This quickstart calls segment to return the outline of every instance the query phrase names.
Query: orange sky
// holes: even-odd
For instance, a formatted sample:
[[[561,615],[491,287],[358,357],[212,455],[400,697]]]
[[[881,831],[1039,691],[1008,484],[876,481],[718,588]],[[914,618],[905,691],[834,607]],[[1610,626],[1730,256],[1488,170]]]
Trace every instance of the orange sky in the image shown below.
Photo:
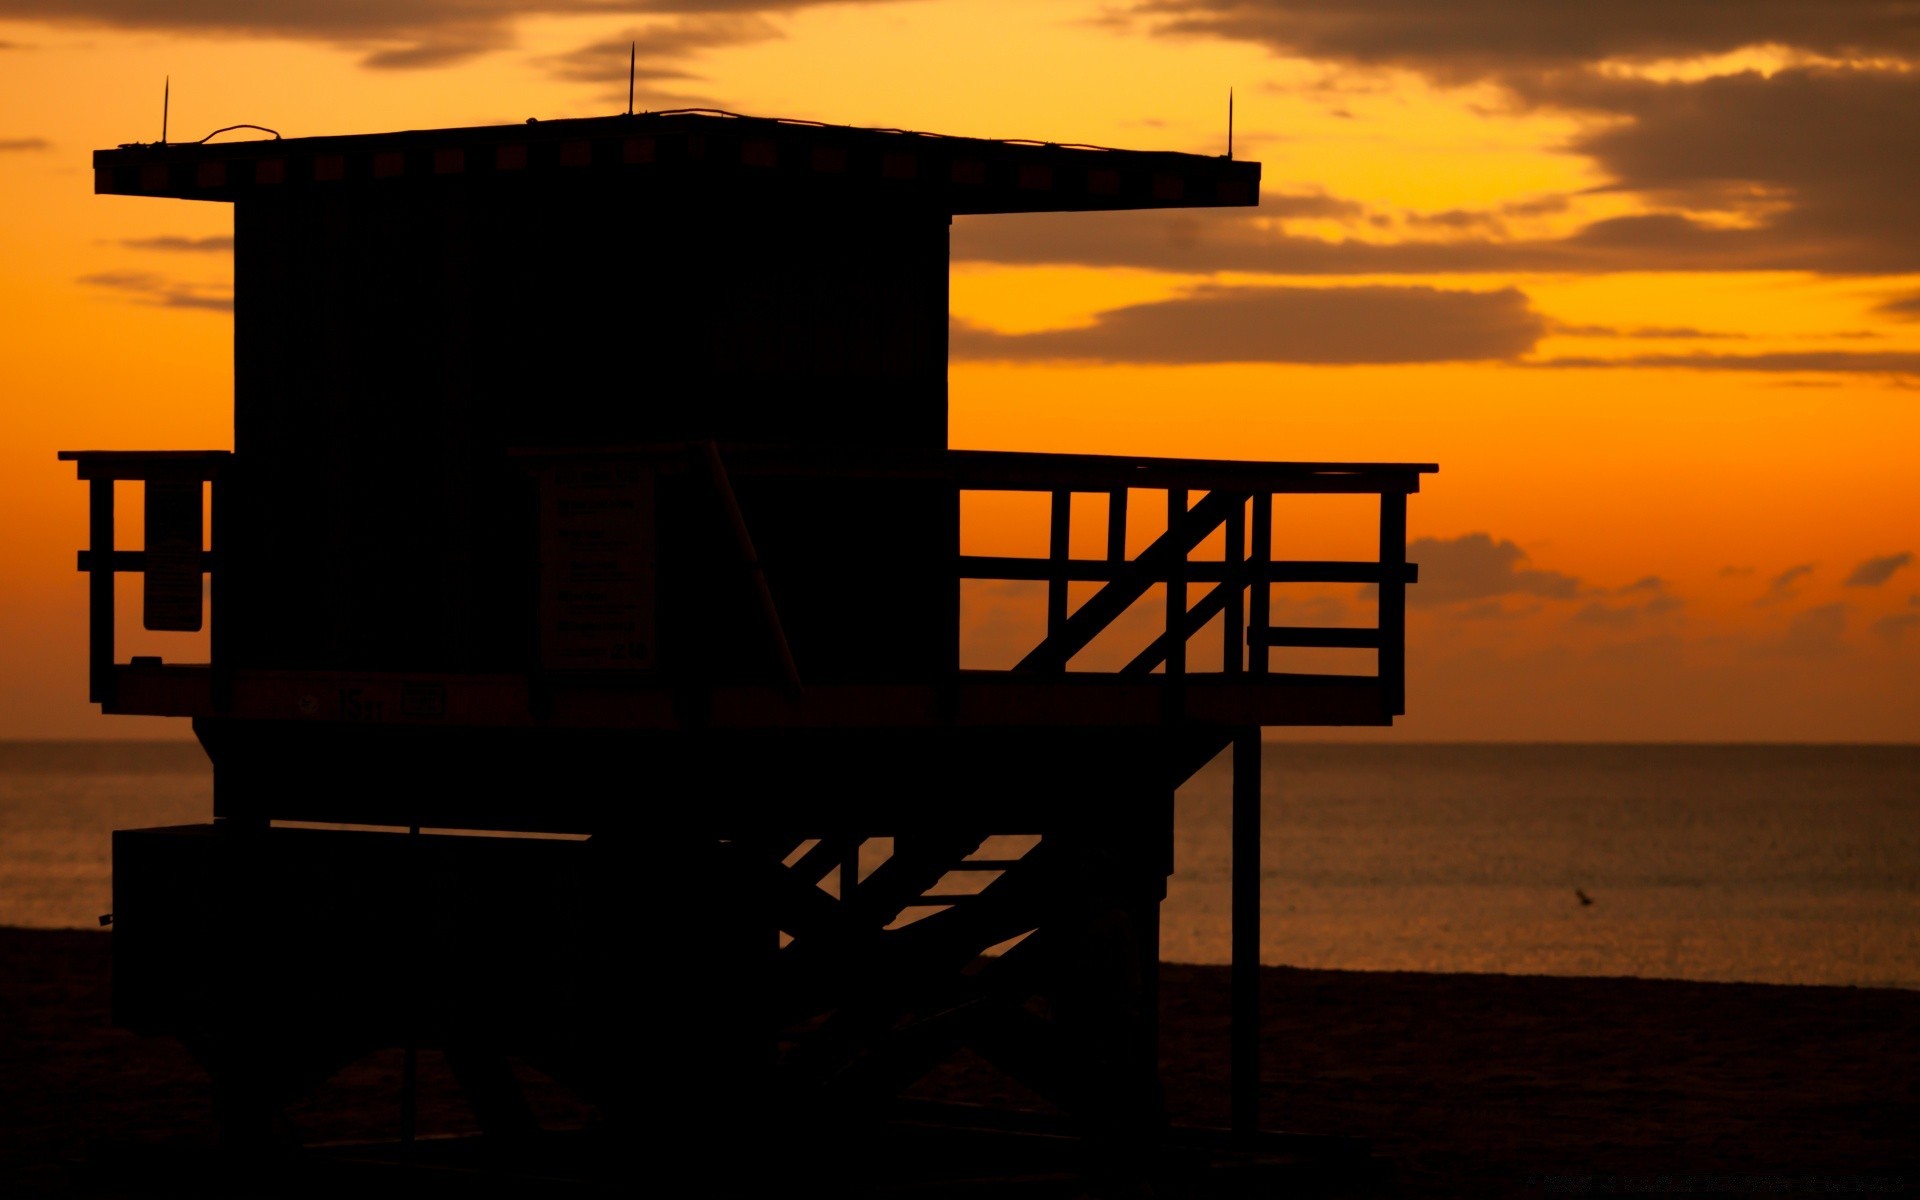
[[[514,18],[485,0],[401,0],[363,12],[310,1],[207,0],[131,21],[119,0],[0,1],[0,737],[183,736],[184,724],[97,716],[84,701],[85,583],[71,565],[84,536],[84,494],[56,449],[227,446],[231,421],[229,208],[90,194],[89,150],[157,136],[161,77],[172,74],[174,138],[245,120],[297,135],[591,115],[623,105],[626,40],[642,40],[642,107],[697,105],[840,122],[1210,153],[1224,149],[1225,87],[1237,88],[1236,153],[1266,164],[1259,211],[964,219],[955,226],[952,442],[967,447],[1260,458],[1440,461],[1443,469],[1411,507],[1423,582],[1411,624],[1408,738],[1914,740],[1920,733],[1920,319],[1920,233],[1909,215],[1920,166],[1920,32],[1852,0],[1771,6],[1763,18],[1700,0],[1623,13],[1615,5],[1433,4],[1438,26],[1380,0],[1168,0],[1138,4],[983,0],[703,6],[549,0]],[[1356,525],[1303,506],[1288,551],[1335,555]],[[1195,352],[1194,328],[1220,332],[1226,351]],[[992,657],[992,628],[979,625],[972,653]],[[981,602],[1019,616],[1010,592]]]

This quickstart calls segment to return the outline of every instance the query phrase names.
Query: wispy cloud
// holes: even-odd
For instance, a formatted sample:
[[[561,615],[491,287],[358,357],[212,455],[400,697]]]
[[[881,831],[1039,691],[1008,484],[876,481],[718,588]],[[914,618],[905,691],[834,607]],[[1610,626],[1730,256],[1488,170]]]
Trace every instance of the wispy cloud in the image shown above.
[[[1858,564],[1843,582],[1846,587],[1874,587],[1885,583],[1897,572],[1915,561],[1912,552],[1900,552],[1894,554],[1872,557]]]
[[[234,305],[230,287],[223,285],[200,284],[177,281],[154,273],[131,271],[113,271],[81,276],[79,283],[112,291],[139,303],[161,307],[232,313]]]
[[[1510,540],[1497,539],[1482,531],[1451,538],[1417,537],[1408,547],[1408,560],[1420,565],[1420,583],[1408,591],[1409,604],[1432,606],[1515,595],[1564,600],[1578,598],[1585,590],[1579,577],[1532,567],[1527,552]]]
[[[1792,598],[1797,594],[1797,584],[1813,572],[1815,564],[1807,563],[1791,567],[1775,576],[1769,581],[1767,589],[1754,603],[1759,606],[1766,606],[1779,603]]]
[[[788,12],[824,4],[888,3],[894,0],[383,0],[377,4],[361,0],[190,0],[158,4],[151,0],[0,0],[0,17],[201,35],[290,38],[342,46],[362,53],[361,65],[382,71],[441,67],[514,45],[514,22],[526,16],[668,16],[696,24],[711,19],[751,19],[755,14]],[[620,43],[620,77],[625,78],[625,40]]]
[[[231,236],[216,236],[194,237],[174,235],[162,235],[144,238],[121,239],[118,244],[127,249],[147,251],[222,254],[232,253],[234,244]]]
[[[1834,603],[1816,607],[1794,615],[1783,634],[1776,640],[1762,647],[1768,652],[1797,657],[1820,658],[1835,657],[1843,652],[1847,613],[1844,604]]]
[[[44,151],[51,148],[51,142],[44,138],[33,137],[29,138],[0,138],[0,152],[29,152]]]
[[[1144,363],[1202,363],[1247,362],[1330,364],[1445,362],[1510,359],[1531,349],[1544,333],[1545,323],[1522,292],[1511,288],[1485,292],[1444,290],[1426,287],[1229,287],[1209,285],[1172,299],[1140,304],[1100,313],[1089,327],[1007,335],[956,323],[950,342],[955,357],[1004,360],[1068,360]]]
[[[1527,362],[1526,366],[1555,369],[1677,369],[1720,372],[1731,371],[1773,373],[1858,373],[1902,376],[1920,374],[1920,352],[1809,351],[1738,355],[1732,354],[1667,354],[1629,355],[1618,357],[1563,356]]]

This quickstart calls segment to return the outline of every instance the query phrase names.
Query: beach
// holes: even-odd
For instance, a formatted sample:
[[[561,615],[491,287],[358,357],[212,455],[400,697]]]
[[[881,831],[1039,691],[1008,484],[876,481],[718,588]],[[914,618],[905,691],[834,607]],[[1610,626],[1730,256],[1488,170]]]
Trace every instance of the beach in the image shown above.
[[[1920,1188],[1920,993],[1905,990],[1620,979],[1265,968],[1263,975],[1263,1104],[1267,1128],[1368,1139],[1378,1178],[1354,1177],[1338,1194],[1424,1197],[1577,1194],[1911,1194]],[[110,932],[0,929],[0,1189],[7,1196],[141,1194],[104,1165],[156,1147],[185,1152],[212,1147],[215,1135],[204,1077],[178,1045],[112,1028],[108,1015]],[[1162,1070],[1169,1114],[1176,1123],[1222,1124],[1226,1113],[1227,973],[1219,966],[1167,965],[1163,981]],[[352,1066],[292,1114],[310,1143],[395,1136],[398,1055],[389,1053]],[[922,1098],[1022,1103],[1018,1089],[963,1053],[915,1090]],[[431,1054],[422,1060],[421,1133],[456,1133],[472,1126]],[[556,1088],[534,1082],[535,1109],[553,1124],[579,1120],[585,1112]]]

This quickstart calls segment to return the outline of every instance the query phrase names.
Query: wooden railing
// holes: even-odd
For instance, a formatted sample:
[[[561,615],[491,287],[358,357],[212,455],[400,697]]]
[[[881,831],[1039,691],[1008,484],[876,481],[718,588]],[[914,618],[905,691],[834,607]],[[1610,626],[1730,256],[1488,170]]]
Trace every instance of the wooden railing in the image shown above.
[[[1405,588],[1417,579],[1417,568],[1406,560],[1406,504],[1429,464],[1279,463],[971,451],[909,452],[853,450],[838,452],[684,445],[531,452],[537,458],[603,456],[637,458],[662,473],[700,471],[740,477],[910,482],[952,488],[955,505],[966,492],[1037,493],[1049,498],[1045,553],[1033,556],[960,554],[955,544],[954,587],[967,580],[1044,582],[1045,632],[1003,677],[1039,682],[1066,675],[1075,658],[1156,587],[1164,588],[1165,603],[1157,634],[1108,677],[1179,683],[1190,677],[1188,643],[1218,618],[1223,631],[1220,673],[1250,682],[1353,681],[1353,676],[1282,674],[1271,669],[1274,648],[1353,648],[1377,652],[1374,683],[1386,714],[1404,713]],[[223,481],[232,456],[226,451],[63,451],[90,486],[90,545],[78,558],[90,581],[90,697],[111,706],[122,667],[115,660],[115,578],[120,573],[145,574],[147,628],[199,629],[199,579],[216,567]],[[1369,560],[1280,560],[1272,555],[1275,497],[1333,494],[1377,497],[1377,555]],[[1367,584],[1377,589],[1377,620],[1371,628],[1276,625],[1270,621],[1272,584]],[[123,479],[147,483],[147,550],[115,550],[114,484]],[[1096,558],[1072,556],[1073,497],[1105,499],[1106,551]],[[1144,497],[1166,514],[1164,528],[1137,553],[1127,553],[1128,511]],[[215,694],[226,694],[233,664],[223,662],[218,619],[214,621],[210,667],[198,666]],[[201,550],[200,488],[213,486],[214,548]],[[1217,533],[1223,542],[1220,558],[1193,557]],[[1071,586],[1099,584],[1081,604],[1070,604]]]
[[[202,487],[210,483],[214,490],[213,509],[220,511],[220,477],[232,454],[227,451],[62,451],[59,460],[76,462],[79,478],[89,483],[89,548],[78,553],[78,568],[89,576],[89,699],[96,703],[111,703],[115,684],[116,575],[123,573],[142,573],[146,587],[146,626],[155,629],[199,630],[202,576],[213,570],[213,552],[202,548]],[[145,550],[115,550],[116,525],[115,482],[125,480],[144,482]],[[192,620],[169,619],[168,610],[176,614],[190,607]]]
[[[1043,492],[1051,499],[1045,557],[960,556],[958,575],[964,579],[1044,581],[1047,585],[1046,636],[1013,667],[1016,672],[1058,673],[1156,585],[1165,588],[1165,615],[1160,634],[1117,672],[1125,677],[1159,670],[1176,680],[1187,674],[1187,643],[1218,616],[1223,630],[1222,673],[1270,677],[1271,650],[1277,647],[1373,649],[1378,653],[1377,677],[1395,715],[1404,712],[1405,588],[1417,579],[1417,566],[1406,561],[1406,503],[1430,464],[1268,463],[962,451],[950,454],[956,485],[963,491]],[[1277,560],[1271,556],[1274,498],[1291,494],[1357,494],[1378,496],[1378,558],[1363,561]],[[1277,583],[1366,584],[1377,588],[1378,620],[1373,628],[1277,626],[1270,623],[1271,585]],[[1107,552],[1100,558],[1073,558],[1070,553],[1073,496],[1104,496],[1106,503]],[[1158,492],[1165,511],[1165,532],[1130,559],[1125,549],[1130,496],[1141,491]],[[1069,584],[1095,581],[1103,586],[1069,613]],[[1224,550],[1219,560],[1194,560],[1191,555],[1218,531]],[[1189,585],[1211,584],[1197,602],[1190,602]]]

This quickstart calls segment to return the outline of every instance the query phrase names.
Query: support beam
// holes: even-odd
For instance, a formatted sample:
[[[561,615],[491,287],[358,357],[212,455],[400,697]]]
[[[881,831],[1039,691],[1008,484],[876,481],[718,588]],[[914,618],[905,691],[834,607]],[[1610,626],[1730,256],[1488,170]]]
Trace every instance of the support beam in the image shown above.
[[[1237,734],[1233,743],[1233,781],[1231,831],[1231,991],[1230,1124],[1233,1134],[1248,1139],[1259,1133],[1259,1097],[1260,1004],[1259,993],[1261,837],[1261,777],[1262,753],[1259,727],[1248,727]]]
[[[115,514],[114,479],[96,478],[90,481],[89,642],[89,700],[95,703],[108,704],[113,697],[115,650]]]

